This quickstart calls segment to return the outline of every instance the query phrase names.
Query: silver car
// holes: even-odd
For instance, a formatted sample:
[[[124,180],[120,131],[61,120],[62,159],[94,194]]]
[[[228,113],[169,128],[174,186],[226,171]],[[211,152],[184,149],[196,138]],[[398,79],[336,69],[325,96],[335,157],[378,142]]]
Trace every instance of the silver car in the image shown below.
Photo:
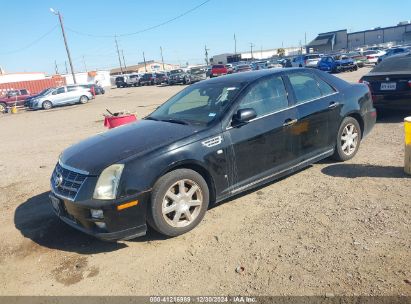
[[[64,86],[56,88],[52,88],[33,98],[28,102],[28,107],[31,109],[49,109],[56,106],[71,104],[79,103],[84,104],[93,98],[90,90],[81,86],[76,86]]]

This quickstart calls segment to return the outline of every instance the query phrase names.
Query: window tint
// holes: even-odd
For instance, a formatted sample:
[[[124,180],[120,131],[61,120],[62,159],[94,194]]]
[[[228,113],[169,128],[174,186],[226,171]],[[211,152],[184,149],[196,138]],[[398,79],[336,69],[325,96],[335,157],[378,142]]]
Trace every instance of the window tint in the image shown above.
[[[411,54],[410,54],[402,56],[400,55],[394,57],[390,57],[384,60],[374,68],[371,72],[400,72],[398,71],[404,72],[411,71]]]
[[[61,87],[56,90],[56,94],[66,93],[65,92],[65,88],[63,87]]]
[[[239,109],[252,108],[257,112],[257,117],[259,117],[288,107],[288,102],[286,90],[283,82],[281,76],[277,76],[266,79],[261,80],[252,87],[246,94],[242,99],[240,105]]]
[[[320,89],[313,75],[311,75],[304,73],[297,73],[293,74],[289,74],[289,78],[295,94],[297,103],[301,103],[310,100],[318,98],[322,96]]]
[[[67,91],[70,92],[76,91],[80,88],[72,86],[71,87],[67,87]]]
[[[29,94],[27,90],[25,89],[21,89],[23,90],[20,90],[21,95],[28,95]]]
[[[323,96],[328,95],[335,93],[335,89],[332,87],[326,82],[320,78],[317,78],[317,82],[321,91]]]

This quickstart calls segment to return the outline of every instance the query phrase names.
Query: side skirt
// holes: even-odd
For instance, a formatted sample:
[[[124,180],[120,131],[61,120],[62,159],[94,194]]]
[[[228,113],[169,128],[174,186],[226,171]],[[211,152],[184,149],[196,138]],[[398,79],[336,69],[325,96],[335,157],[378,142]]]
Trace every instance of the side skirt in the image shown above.
[[[290,174],[310,165],[317,162],[330,156],[334,154],[334,149],[332,149],[315,156],[301,162],[286,169],[276,172],[272,174],[259,179],[248,184],[235,189],[231,191],[229,195],[219,198],[218,201],[221,201],[227,198],[245,191],[255,188],[273,181]]]

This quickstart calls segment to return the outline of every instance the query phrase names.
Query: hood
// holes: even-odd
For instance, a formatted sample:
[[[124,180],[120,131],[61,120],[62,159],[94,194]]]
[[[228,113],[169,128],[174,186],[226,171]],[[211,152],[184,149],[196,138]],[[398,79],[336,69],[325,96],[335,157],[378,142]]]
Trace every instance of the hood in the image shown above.
[[[70,147],[63,152],[60,159],[63,164],[77,169],[89,172],[90,175],[97,175],[108,166],[131,156],[146,153],[171,144],[196,132],[199,128],[195,126],[175,124],[166,122],[142,120],[135,123],[128,124],[91,137]]]

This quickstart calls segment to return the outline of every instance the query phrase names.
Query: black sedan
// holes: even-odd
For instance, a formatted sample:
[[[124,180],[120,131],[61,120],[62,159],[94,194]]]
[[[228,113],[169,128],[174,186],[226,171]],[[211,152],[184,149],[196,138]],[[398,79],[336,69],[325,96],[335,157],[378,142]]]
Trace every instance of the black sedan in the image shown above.
[[[284,70],[267,70],[229,75],[199,82],[186,88],[170,99],[143,120],[116,128],[88,139],[66,149],[61,155],[51,178],[51,201],[57,215],[66,223],[84,232],[105,240],[131,239],[145,234],[148,225],[166,236],[176,236],[187,232],[199,224],[209,206],[242,192],[270,182],[330,156],[339,161],[349,160],[357,153],[362,138],[368,134],[375,124],[376,114],[368,87],[362,84],[351,84],[318,70],[295,68]]]
[[[359,81],[368,85],[369,85],[372,95],[375,107],[384,108],[404,109],[407,110],[411,109],[411,52],[390,57],[384,60],[366,75]]]

